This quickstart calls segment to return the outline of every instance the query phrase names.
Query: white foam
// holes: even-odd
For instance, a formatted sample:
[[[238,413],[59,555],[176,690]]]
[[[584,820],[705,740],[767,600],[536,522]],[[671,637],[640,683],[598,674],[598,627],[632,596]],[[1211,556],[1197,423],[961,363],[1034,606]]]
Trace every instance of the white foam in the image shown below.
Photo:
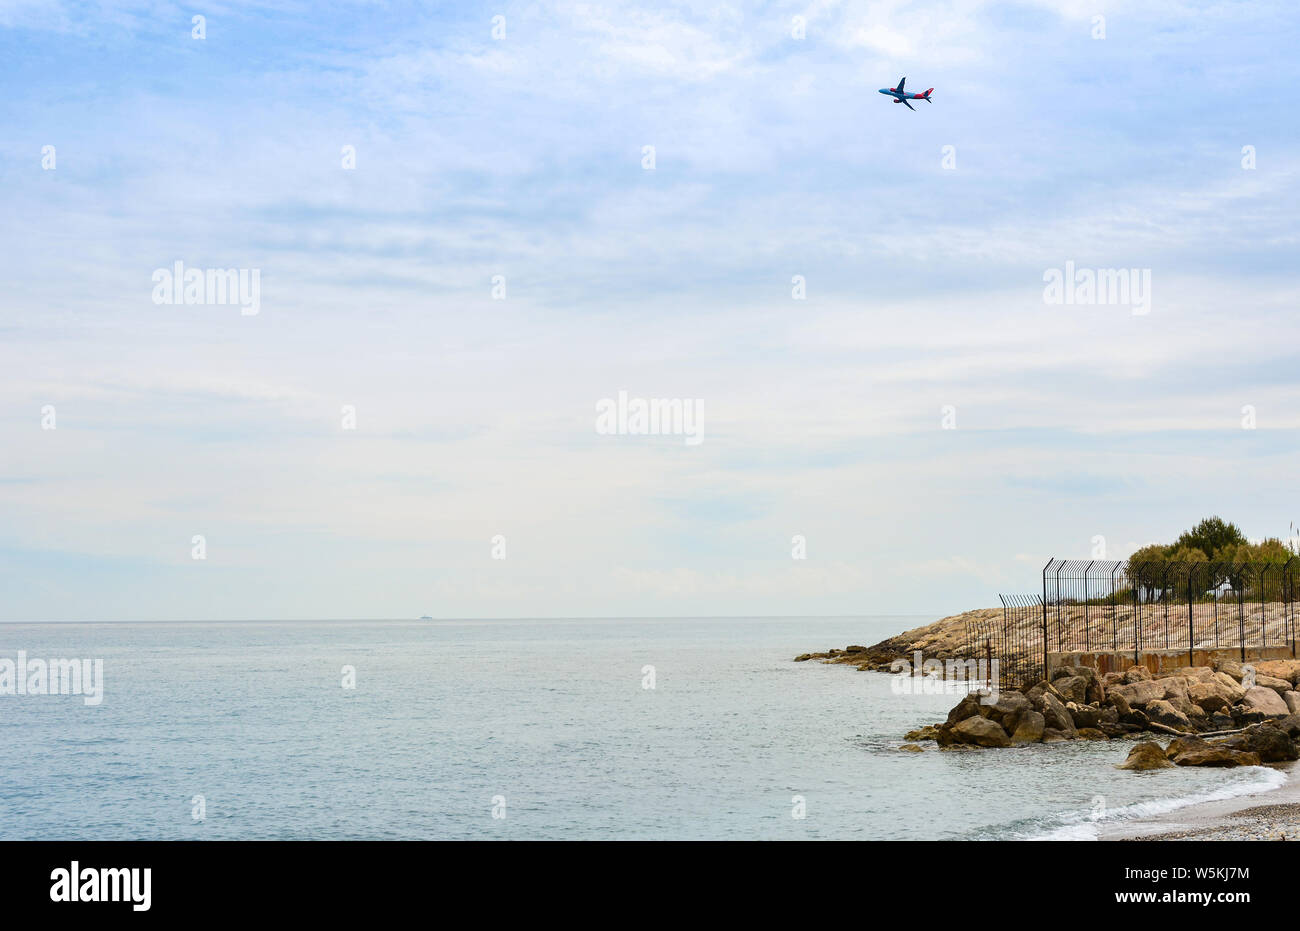
[[[1191,806],[1265,792],[1279,788],[1289,779],[1283,771],[1257,765],[1236,771],[1248,777],[1196,793],[1129,804],[1115,808],[1098,817],[1091,813],[1067,816],[1067,823],[1028,838],[1038,840],[1097,840],[1100,825],[1152,818]]]

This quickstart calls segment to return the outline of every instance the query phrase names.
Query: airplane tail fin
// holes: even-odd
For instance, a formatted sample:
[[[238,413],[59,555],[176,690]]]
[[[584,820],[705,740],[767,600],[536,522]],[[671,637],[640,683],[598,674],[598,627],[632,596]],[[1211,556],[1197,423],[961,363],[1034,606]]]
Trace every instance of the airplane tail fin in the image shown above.
[[[930,95],[934,89],[933,87],[926,90],[922,96],[922,99],[924,99],[928,102],[930,102]]]

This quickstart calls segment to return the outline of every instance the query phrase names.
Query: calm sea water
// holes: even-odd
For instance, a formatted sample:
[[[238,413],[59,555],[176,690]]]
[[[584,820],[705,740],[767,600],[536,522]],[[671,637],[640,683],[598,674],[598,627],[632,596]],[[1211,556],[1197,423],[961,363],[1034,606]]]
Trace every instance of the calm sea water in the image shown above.
[[[515,838],[973,838],[1094,835],[1098,810],[1111,822],[1276,785],[1285,777],[1268,769],[1117,772],[1129,744],[1080,742],[1002,751],[910,754],[896,750],[906,730],[943,717],[955,697],[895,695],[887,675],[791,660],[797,653],[882,639],[929,618],[836,618],[0,624],[0,657],[103,658],[105,700],[90,708],[77,696],[0,696],[0,839]],[[343,666],[356,667],[356,689],[341,687]],[[804,798],[806,817],[792,818],[795,795]],[[643,688],[645,666],[654,666],[654,689]],[[203,796],[205,818],[193,818],[195,796]]]

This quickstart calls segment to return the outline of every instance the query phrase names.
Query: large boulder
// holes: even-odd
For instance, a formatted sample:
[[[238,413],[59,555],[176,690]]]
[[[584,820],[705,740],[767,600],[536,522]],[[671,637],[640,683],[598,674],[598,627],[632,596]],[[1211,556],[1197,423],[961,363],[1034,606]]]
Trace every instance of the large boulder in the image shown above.
[[[1289,715],[1290,711],[1280,695],[1274,689],[1257,685],[1246,691],[1242,702],[1247,712],[1258,712],[1267,716],[1283,717]]]
[[[1214,678],[1214,671],[1212,667],[1208,666],[1195,666],[1183,668],[1179,670],[1179,674],[1185,678],[1192,681],[1205,681]]]
[[[1087,680],[1081,676],[1071,675],[1055,680],[1052,684],[1067,702],[1073,702],[1080,705],[1086,703],[1087,693]]]
[[[1149,670],[1143,666],[1134,665],[1128,668],[1124,674],[1123,679],[1126,684],[1130,684],[1141,681],[1147,681],[1153,678]]]
[[[1292,689],[1293,685],[1289,680],[1279,678],[1262,674],[1257,674],[1255,684],[1262,687],[1269,688],[1277,692],[1280,696]]]
[[[1124,696],[1111,689],[1107,695],[1106,702],[1110,707],[1114,708],[1120,718],[1130,713],[1132,709],[1130,704]]]
[[[1051,684],[1045,680],[1041,680],[1025,692],[1026,696],[1034,709],[1043,712],[1043,696],[1050,694],[1064,705],[1064,699],[1060,692]]]
[[[1070,715],[1072,721],[1076,728],[1096,728],[1101,722],[1101,709],[1092,706],[1076,704],[1074,701],[1066,704],[1066,710]]]
[[[1215,667],[1217,672],[1228,676],[1238,683],[1242,682],[1247,673],[1242,663],[1234,660],[1222,660],[1217,662]]]
[[[1139,707],[1146,706],[1149,702],[1163,699],[1165,695],[1165,687],[1156,681],[1146,679],[1123,685],[1113,686],[1108,693],[1113,696],[1118,695],[1124,698],[1130,706]]]
[[[953,727],[953,733],[960,742],[985,747],[1004,747],[1010,745],[1010,740],[1002,727],[993,720],[977,715],[963,719]]]
[[[1066,737],[1073,737],[1076,729],[1072,719],[1064,704],[1052,692],[1044,692],[1042,696],[1043,707],[1042,712],[1045,719],[1046,727],[1062,732]]]
[[[1199,706],[1185,699],[1173,698],[1167,702],[1177,711],[1188,718],[1194,728],[1199,728],[1208,721],[1208,714]]]
[[[1288,708],[1290,714],[1294,714],[1300,711],[1300,692],[1294,691],[1288,691],[1282,694],[1283,699]]]
[[[1192,724],[1188,717],[1173,706],[1169,701],[1157,700],[1148,703],[1145,709],[1145,713],[1150,720],[1181,731],[1192,731]]]
[[[1260,758],[1254,753],[1237,751],[1226,747],[1210,745],[1204,748],[1192,749],[1179,754],[1174,761],[1177,766],[1199,766],[1228,767],[1260,765]]]
[[[1167,759],[1164,749],[1154,741],[1143,741],[1134,746],[1123,763],[1117,765],[1117,769],[1140,771],[1171,767],[1175,765]]]
[[[1175,738],[1170,742],[1165,751],[1168,758],[1173,760],[1181,753],[1209,748],[1210,744],[1206,740],[1193,736]]]
[[[1234,702],[1239,701],[1245,693],[1245,689],[1240,683],[1240,679],[1235,679],[1231,676],[1221,671],[1217,671],[1214,676],[1214,680],[1221,683],[1233,693],[1234,697]]]
[[[1188,680],[1180,676],[1171,676],[1153,680],[1164,689],[1164,693],[1161,697],[1165,700],[1170,701],[1176,698],[1184,700],[1188,700]]]
[[[1188,699],[1208,713],[1212,713],[1228,707],[1240,700],[1244,693],[1234,682],[1232,688],[1214,678],[1191,682],[1188,689]]]
[[[974,716],[983,716],[981,708],[980,697],[976,692],[966,694],[952,710],[948,713],[946,723],[950,725],[955,725],[961,721]]]
[[[1281,659],[1262,661],[1256,664],[1257,671],[1265,675],[1287,680],[1294,685],[1300,684],[1300,659]]]
[[[1011,737],[1012,743],[1029,743],[1042,741],[1045,727],[1045,719],[1039,712],[1029,709],[1022,714],[1015,730]]]
[[[1270,724],[1261,724],[1250,727],[1239,734],[1216,741],[1215,745],[1224,747],[1234,750],[1254,753],[1264,762],[1282,762],[1300,759],[1300,754],[1292,740],[1284,730]]]
[[[958,739],[954,731],[953,726],[946,723],[943,723],[935,727],[934,739],[941,749],[946,749],[958,744]]]
[[[1137,709],[1133,709],[1126,715],[1120,717],[1119,723],[1136,727],[1139,730],[1147,730],[1150,720],[1144,712]]]
[[[1017,691],[1000,691],[998,701],[990,705],[982,705],[980,713],[999,723],[1007,733],[1014,732],[1022,715],[1030,709],[1030,704],[1025,695]]]
[[[1105,700],[1106,690],[1102,679],[1092,667],[1086,666],[1066,667],[1071,675],[1082,677],[1086,683],[1085,704],[1098,704]]]

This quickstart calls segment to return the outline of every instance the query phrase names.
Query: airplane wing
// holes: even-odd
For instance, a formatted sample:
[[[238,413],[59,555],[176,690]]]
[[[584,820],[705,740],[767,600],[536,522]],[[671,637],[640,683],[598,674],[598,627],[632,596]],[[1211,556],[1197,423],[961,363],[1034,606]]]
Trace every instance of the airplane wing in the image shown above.
[[[896,89],[900,93],[904,92],[904,88],[906,79],[904,75],[898,83]]]
[[[910,109],[914,111],[915,113],[915,108],[913,108],[909,102],[905,99],[901,100],[901,102]]]

